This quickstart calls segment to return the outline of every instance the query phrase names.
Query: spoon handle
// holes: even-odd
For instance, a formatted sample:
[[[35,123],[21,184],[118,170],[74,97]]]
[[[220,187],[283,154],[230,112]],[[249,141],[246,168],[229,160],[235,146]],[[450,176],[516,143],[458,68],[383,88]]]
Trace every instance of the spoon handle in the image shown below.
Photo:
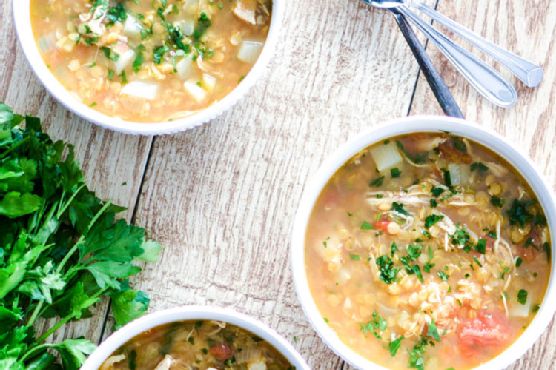
[[[519,79],[527,86],[532,88],[538,86],[543,78],[543,69],[539,66],[494,44],[478,35],[423,3],[418,3],[414,5],[420,11],[439,23],[443,25],[464,39],[468,41],[484,52],[492,57],[506,67]]]
[[[419,40],[410,26],[406,18],[395,9],[390,9],[395,17],[398,26],[416,59],[438,102],[445,114],[451,117],[464,118],[463,114],[445,82],[434,66],[424,47]]]
[[[493,103],[501,107],[508,108],[515,104],[517,100],[517,93],[514,87],[496,71],[485,63],[463,48],[422,20],[404,5],[396,8],[419,28],[440,50],[455,66],[476,90]]]

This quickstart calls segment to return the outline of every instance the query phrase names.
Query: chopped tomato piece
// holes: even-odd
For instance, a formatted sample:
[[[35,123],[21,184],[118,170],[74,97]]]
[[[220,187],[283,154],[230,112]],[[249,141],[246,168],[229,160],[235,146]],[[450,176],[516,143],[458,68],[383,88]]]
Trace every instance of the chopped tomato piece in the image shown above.
[[[478,311],[476,318],[467,318],[461,320],[457,330],[457,334],[459,339],[460,350],[467,356],[471,356],[483,353],[487,353],[492,349],[503,347],[511,337],[511,330],[509,321],[502,312],[486,311]]]
[[[225,343],[214,344],[209,350],[209,353],[215,357],[217,359],[221,361],[225,361],[233,356],[233,351],[231,347]]]
[[[374,229],[382,231],[387,232],[390,221],[384,221],[380,220],[382,221],[376,221],[373,226]]]

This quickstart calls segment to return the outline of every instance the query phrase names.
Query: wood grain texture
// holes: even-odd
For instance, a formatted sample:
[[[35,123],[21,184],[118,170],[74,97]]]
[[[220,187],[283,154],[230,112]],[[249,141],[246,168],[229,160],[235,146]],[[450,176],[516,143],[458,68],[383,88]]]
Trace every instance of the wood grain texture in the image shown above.
[[[11,0],[0,0],[0,100],[13,107],[15,111],[42,117],[47,132],[55,139],[62,139],[75,145],[76,155],[83,168],[87,182],[92,189],[101,197],[128,208],[128,213],[123,215],[130,220],[134,208],[152,139],[118,134],[95,127],[69,112],[50,97],[31,70],[17,41],[12,18]],[[78,323],[72,323],[55,334],[56,339],[71,337],[85,336],[95,341],[99,340],[109,302],[103,302],[96,309],[92,318]],[[50,322],[41,322],[39,329],[50,327]]]
[[[41,115],[47,124],[49,133],[74,144],[90,185],[102,196],[129,207],[128,219],[135,207],[135,221],[166,246],[158,263],[149,265],[135,283],[152,295],[151,311],[186,304],[206,304],[230,307],[259,318],[289,339],[315,369],[350,369],[325,346],[306,321],[295,294],[289,263],[289,243],[292,221],[307,179],[338,146],[364,129],[390,119],[410,114],[441,113],[423,78],[418,78],[418,69],[390,14],[369,9],[357,0],[308,0],[286,1],[286,13],[279,46],[265,76],[238,105],[221,117],[204,126],[181,134],[150,139],[115,134],[92,126],[68,112],[51,99],[31,72],[17,43],[11,15],[11,0],[0,0],[0,98],[20,111]],[[541,88],[533,91],[520,86],[520,102],[514,109],[505,111],[493,107],[479,98],[434,50],[433,55],[468,118],[494,129],[528,152],[556,189],[553,145],[556,138],[556,114],[552,105],[556,75],[556,3],[551,0],[472,0],[440,0],[441,11],[502,45],[542,63],[547,74]],[[556,369],[556,329],[554,322],[542,339],[512,369]],[[58,333],[57,337],[87,336],[95,341],[110,334],[111,320],[105,323],[107,303],[98,308],[93,318]]]

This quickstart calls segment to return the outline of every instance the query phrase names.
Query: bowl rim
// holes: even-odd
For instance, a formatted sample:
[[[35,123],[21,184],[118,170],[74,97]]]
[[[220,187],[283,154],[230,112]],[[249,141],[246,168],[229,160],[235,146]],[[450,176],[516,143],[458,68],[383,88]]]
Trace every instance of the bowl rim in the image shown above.
[[[191,305],[172,308],[148,314],[129,323],[115,332],[102,342],[96,350],[90,355],[81,368],[81,370],[97,370],[107,358],[111,355],[121,346],[134,337],[152,328],[169,323],[190,320],[211,320],[222,321],[243,328],[264,339],[283,355],[299,370],[310,370],[305,361],[293,346],[278,333],[257,319],[238,312],[232,309],[210,306]]]
[[[367,359],[345,344],[324,321],[313,298],[309,287],[305,269],[305,239],[308,222],[315,202],[326,184],[339,168],[355,155],[367,147],[382,140],[404,134],[419,132],[449,132],[473,140],[486,146],[504,158],[524,177],[535,193],[544,209],[550,230],[556,230],[556,206],[553,191],[529,157],[521,153],[519,149],[500,135],[492,130],[461,119],[436,116],[413,116],[387,122],[376,127],[367,130],[339,147],[332,155],[328,157],[312,177],[305,187],[295,219],[291,237],[290,257],[294,283],[299,301],[308,320],[327,346],[352,366],[359,369],[380,370],[385,368]],[[534,344],[549,325],[556,311],[556,278],[555,273],[556,253],[552,253],[551,270],[548,286],[540,309],[526,330],[508,347],[496,357],[475,368],[482,370],[503,369],[519,359]]]
[[[259,57],[251,69],[238,85],[223,98],[207,107],[186,117],[170,121],[152,122],[135,122],[109,116],[94,109],[85,104],[73,93],[64,87],[47,67],[38,49],[38,45],[34,38],[30,14],[30,0],[13,0],[12,5],[17,37],[29,64],[40,82],[55,99],[69,110],[85,120],[104,128],[128,134],[143,135],[151,135],[170,134],[194,128],[218,117],[237,103],[266,71],[277,45],[281,32],[285,0],[273,0],[272,15],[268,33],[263,49]]]

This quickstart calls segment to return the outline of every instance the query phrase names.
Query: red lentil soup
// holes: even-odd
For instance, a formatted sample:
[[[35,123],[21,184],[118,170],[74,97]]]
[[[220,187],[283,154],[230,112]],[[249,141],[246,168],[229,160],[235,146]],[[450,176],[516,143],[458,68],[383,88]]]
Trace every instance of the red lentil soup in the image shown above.
[[[31,22],[40,52],[49,69],[60,82],[84,103],[109,116],[140,122],[157,122],[181,118],[203,109],[230,93],[253,66],[262,50],[269,29],[272,4],[271,0],[51,0],[31,0]]]
[[[470,369],[492,359],[516,340],[535,316],[547,288],[551,266],[550,258],[551,240],[543,211],[536,197],[520,174],[502,158],[480,144],[444,133],[417,133],[385,140],[369,147],[346,163],[331,179],[320,195],[310,218],[306,238],[306,269],[311,291],[324,320],[348,346],[373,362],[392,369]]]
[[[254,334],[236,326],[218,321],[183,321],[160,326],[143,333],[129,341],[120,348],[102,364],[99,370],[191,370],[195,369],[232,370],[291,370],[296,369],[274,347]]]

